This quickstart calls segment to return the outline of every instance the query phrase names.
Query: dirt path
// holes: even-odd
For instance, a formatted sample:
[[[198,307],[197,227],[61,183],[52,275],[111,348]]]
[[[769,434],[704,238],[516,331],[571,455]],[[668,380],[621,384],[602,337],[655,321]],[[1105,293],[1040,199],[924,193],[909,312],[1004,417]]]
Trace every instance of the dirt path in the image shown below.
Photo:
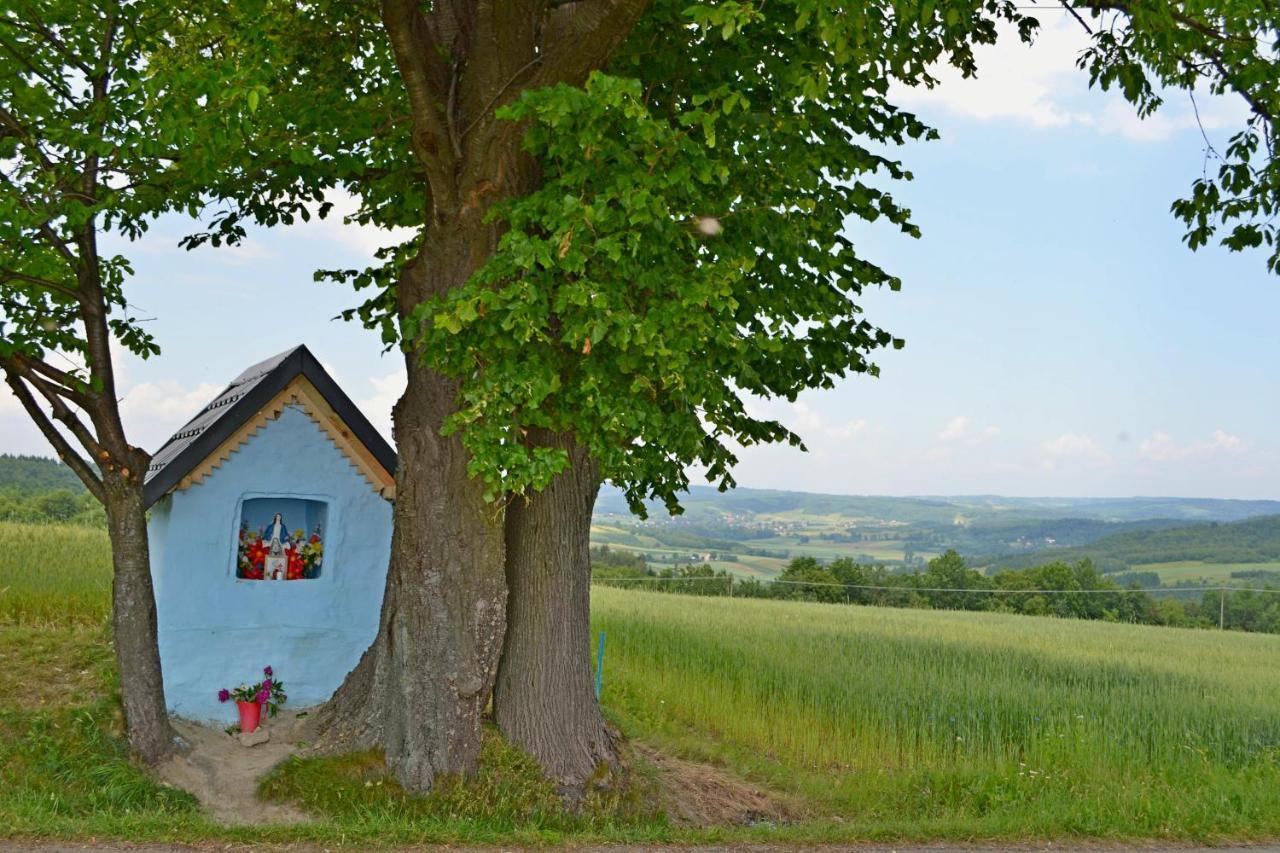
[[[242,746],[237,737],[222,730],[184,721],[175,721],[175,728],[191,747],[158,768],[156,772],[163,782],[194,794],[208,815],[217,822],[227,824],[294,823],[308,820],[306,814],[290,806],[265,802],[257,798],[258,784],[269,771],[286,758],[299,752],[307,738],[307,718],[299,719],[291,714],[283,714],[267,723],[270,740],[251,747]]]

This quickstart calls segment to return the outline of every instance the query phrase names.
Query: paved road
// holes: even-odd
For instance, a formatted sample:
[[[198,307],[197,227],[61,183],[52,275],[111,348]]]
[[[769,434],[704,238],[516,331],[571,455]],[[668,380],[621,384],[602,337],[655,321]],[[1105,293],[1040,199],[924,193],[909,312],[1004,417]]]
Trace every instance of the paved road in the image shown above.
[[[1093,842],[1055,842],[1023,845],[945,845],[933,846],[732,844],[695,846],[673,845],[590,845],[562,848],[579,853],[734,853],[1067,853],[1072,850],[1090,853],[1280,853],[1280,843],[1209,848],[1166,844],[1116,845]],[[242,853],[253,851],[288,853],[321,853],[328,848],[306,845],[249,845],[236,843],[208,842],[195,845],[136,845],[125,843],[29,843],[0,841],[0,853],[130,853],[213,853],[219,851]],[[426,846],[410,848],[375,848],[383,853],[402,853],[413,850],[439,850],[457,853],[501,853],[523,851],[545,851],[551,848]]]

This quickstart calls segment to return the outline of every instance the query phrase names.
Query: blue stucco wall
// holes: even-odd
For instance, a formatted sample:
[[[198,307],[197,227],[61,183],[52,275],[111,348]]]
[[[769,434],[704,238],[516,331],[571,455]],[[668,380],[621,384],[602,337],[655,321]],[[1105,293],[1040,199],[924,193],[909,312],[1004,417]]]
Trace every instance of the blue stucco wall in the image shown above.
[[[158,615],[160,649],[167,703],[175,715],[201,721],[234,721],[235,707],[217,702],[217,689],[260,679],[263,665],[272,665],[290,697],[286,707],[297,709],[317,704],[330,697],[376,635],[390,546],[392,506],[372,489],[320,428],[302,411],[292,406],[268,424],[200,484],[162,498],[152,509],[149,533]],[[263,497],[293,498],[326,502],[325,556],[319,578],[280,582],[237,580],[235,562],[243,501]]]

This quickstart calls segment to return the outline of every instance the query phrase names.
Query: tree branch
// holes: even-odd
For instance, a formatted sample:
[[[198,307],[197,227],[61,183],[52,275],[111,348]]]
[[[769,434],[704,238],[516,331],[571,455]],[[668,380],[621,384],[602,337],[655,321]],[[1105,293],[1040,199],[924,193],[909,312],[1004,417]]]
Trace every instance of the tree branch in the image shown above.
[[[1246,85],[1240,83],[1237,76],[1229,71],[1227,61],[1220,45],[1233,44],[1252,53],[1257,52],[1257,42],[1252,38],[1225,33],[1206,23],[1175,8],[1167,8],[1167,13],[1173,21],[1205,37],[1206,41],[1202,47],[1193,48],[1191,54],[1201,53],[1216,70],[1225,84],[1244,99],[1255,114],[1270,122],[1275,122],[1275,110],[1271,105],[1263,101]],[[1083,5],[1092,10],[1108,10],[1123,13],[1132,23],[1135,5],[1129,0],[1090,0]],[[1183,56],[1182,61],[1192,64],[1191,57]],[[1218,47],[1210,45],[1216,42]]]
[[[1070,3],[1068,0],[1060,0],[1060,5],[1070,13],[1080,24],[1088,34],[1093,35],[1093,31],[1089,25]]]
[[[428,173],[433,196],[450,204],[455,194],[448,177],[452,174],[455,157],[446,116],[440,112],[448,93],[448,84],[440,85],[449,78],[439,44],[422,13],[418,0],[382,0],[382,17],[410,103],[415,127],[413,137],[415,152]]]
[[[32,75],[43,82],[68,102],[74,103],[74,98],[71,92],[66,86],[64,82],[32,64],[20,51],[16,50],[6,41],[0,39],[0,46]]]
[[[17,356],[24,366],[31,369],[72,392],[77,393],[79,397],[72,397],[78,403],[84,396],[79,390],[88,384],[76,375],[68,373],[64,370],[60,370],[48,362],[37,359],[29,359],[23,356]]]
[[[56,166],[39,147],[28,128],[2,105],[0,105],[0,122],[9,127],[15,136],[22,141],[24,145],[31,149],[42,166],[50,175],[57,176]]]
[[[6,381],[21,404],[41,432],[50,443],[59,457],[79,478],[91,494],[101,502],[105,502],[105,492],[100,478],[93,470],[89,463],[73,449],[64,436],[56,429],[46,413],[42,410],[19,374],[14,368],[10,359],[5,359],[2,363],[4,368]]]
[[[39,392],[49,405],[53,418],[65,426],[94,460],[105,461],[109,455],[81,419],[67,404],[63,397],[65,393],[69,394],[73,393],[38,376],[22,361],[16,361],[14,371]]]
[[[80,297],[76,290],[40,277],[30,275],[6,268],[0,268],[0,283],[8,281],[22,281],[78,301]]]
[[[48,245],[61,255],[73,270],[78,270],[79,263],[74,253],[67,248],[66,241],[60,238],[50,226],[51,219],[47,219],[35,226]],[[13,192],[18,201],[32,213],[38,217],[42,214],[14,181],[0,169],[0,182],[9,187]]]
[[[577,0],[558,5],[550,10],[544,42],[544,60],[529,84],[530,88],[553,85],[560,82],[581,83],[590,72],[603,67],[650,4],[651,0]]]
[[[30,20],[26,21],[21,21],[8,17],[0,17],[0,24],[7,25],[40,38],[55,48],[63,58],[66,63],[74,66],[88,77],[92,73],[90,67],[79,57],[73,53],[65,42],[61,39],[50,29],[41,23],[38,15],[33,15],[27,10]]]

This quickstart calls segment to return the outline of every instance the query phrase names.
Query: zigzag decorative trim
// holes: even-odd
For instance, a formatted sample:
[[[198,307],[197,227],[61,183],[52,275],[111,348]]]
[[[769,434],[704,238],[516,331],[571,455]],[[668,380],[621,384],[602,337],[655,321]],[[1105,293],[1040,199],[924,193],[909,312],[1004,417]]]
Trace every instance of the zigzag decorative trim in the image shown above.
[[[178,483],[175,489],[180,491],[199,484],[272,421],[278,419],[286,408],[292,405],[301,409],[322,430],[335,446],[377,493],[389,500],[395,500],[395,479],[352,434],[314,386],[304,377],[298,377],[270,401],[253,417],[227,439]]]

